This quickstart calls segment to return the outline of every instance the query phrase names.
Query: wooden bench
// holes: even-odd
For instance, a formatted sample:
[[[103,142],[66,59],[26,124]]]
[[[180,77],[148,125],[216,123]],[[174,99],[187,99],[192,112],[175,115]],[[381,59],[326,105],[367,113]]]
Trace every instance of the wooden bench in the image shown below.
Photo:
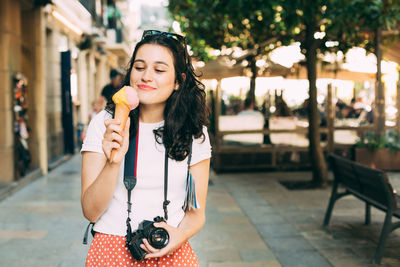
[[[374,169],[343,158],[336,155],[330,154],[328,159],[334,175],[334,181],[331,195],[328,207],[325,216],[323,225],[328,226],[334,205],[337,200],[348,195],[353,195],[366,203],[365,225],[370,224],[371,210],[371,206],[385,212],[386,214],[375,256],[375,263],[380,264],[386,240],[389,234],[394,230],[400,227],[400,222],[392,222],[392,217],[400,218],[400,197],[394,192],[392,187],[385,172],[380,170]],[[339,188],[344,188],[344,192],[342,189],[339,193]]]

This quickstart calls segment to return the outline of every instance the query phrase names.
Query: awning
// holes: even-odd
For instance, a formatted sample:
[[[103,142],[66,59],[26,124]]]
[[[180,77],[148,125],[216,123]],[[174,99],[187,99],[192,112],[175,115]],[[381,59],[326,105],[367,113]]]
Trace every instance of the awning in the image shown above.
[[[109,52],[115,55],[119,58],[127,58],[131,56],[129,49],[124,43],[116,43],[114,44],[108,44],[104,46],[104,49]]]
[[[397,43],[387,45],[387,47],[384,47],[383,50],[384,56],[383,54],[384,59],[385,59],[396,62],[398,64],[400,64],[400,42],[395,42]]]

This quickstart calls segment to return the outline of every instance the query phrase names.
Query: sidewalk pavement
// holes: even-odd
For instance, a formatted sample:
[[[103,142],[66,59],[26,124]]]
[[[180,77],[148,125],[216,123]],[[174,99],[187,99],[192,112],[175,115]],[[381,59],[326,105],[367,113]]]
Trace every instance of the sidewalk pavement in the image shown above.
[[[200,260],[200,265],[214,267],[263,266],[374,266],[372,262],[384,217],[382,212],[372,209],[371,226],[363,226],[365,205],[357,199],[349,197],[339,201],[335,206],[330,225],[326,228],[322,228],[322,222],[329,198],[331,188],[312,190],[289,190],[282,186],[279,181],[310,179],[310,172],[282,172],[236,173],[216,174],[212,172],[207,203],[207,223],[199,234],[192,238],[191,243]],[[0,266],[83,266],[89,245],[82,245],[82,238],[87,223],[81,214],[80,199],[80,155],[76,155],[46,175],[31,183],[0,202]],[[400,232],[396,231],[389,236],[381,266],[400,266]],[[400,189],[400,173],[390,173],[390,179],[395,189]]]

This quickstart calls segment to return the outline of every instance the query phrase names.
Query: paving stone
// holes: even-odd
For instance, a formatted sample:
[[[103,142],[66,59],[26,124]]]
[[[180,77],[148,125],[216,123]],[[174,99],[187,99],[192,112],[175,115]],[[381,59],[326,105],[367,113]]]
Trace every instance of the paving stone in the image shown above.
[[[264,199],[260,197],[261,198],[255,198],[251,195],[252,196],[244,196],[246,197],[239,196],[235,197],[235,199],[241,206],[246,207],[252,207],[259,208],[270,207],[269,203]]]
[[[48,231],[34,230],[0,230],[0,239],[43,239],[48,233]]]
[[[381,265],[386,266],[400,266],[400,260],[398,259],[390,258],[385,256],[382,260],[381,263]]]
[[[301,232],[302,236],[308,240],[319,240],[323,239],[325,240],[329,240],[333,239],[331,235],[325,231],[323,230],[321,230],[315,229],[311,231],[307,231]]]
[[[214,248],[210,247],[205,249],[196,251],[196,254],[198,258],[202,261],[213,262],[224,262],[237,261],[241,261],[240,255],[238,250],[234,249],[218,248]]]
[[[351,197],[342,199],[336,204],[329,227],[321,227],[330,194],[331,188],[312,190],[288,190],[279,183],[280,180],[303,180],[312,178],[310,172],[273,172],[216,174],[211,171],[211,179],[214,183],[209,188],[207,200],[206,223],[203,229],[190,240],[192,246],[200,261],[200,267],[219,266],[318,266],[377,266],[372,263],[385,214],[372,208],[372,224],[367,226],[363,225],[365,206],[360,200]],[[89,246],[81,245],[83,233],[87,224],[82,215],[80,204],[80,156],[76,155],[45,176],[39,179],[0,202],[0,266],[83,266]],[[382,266],[400,266],[400,231],[395,231],[389,236],[382,261]],[[389,178],[400,192],[400,174],[395,173]],[[21,257],[21,250],[26,257]]]
[[[231,217],[223,216],[222,219],[222,223],[225,224],[238,224],[243,226],[247,226],[249,227],[251,226],[251,222],[250,222],[249,218],[245,217]]]
[[[300,234],[292,225],[287,223],[277,224],[272,224],[256,223],[255,225],[257,229],[261,236],[265,239],[267,239],[271,237],[283,237],[300,236]]]
[[[275,253],[283,251],[288,252],[314,250],[314,246],[313,248],[308,241],[307,241],[302,237],[280,237],[274,238],[269,237],[265,238],[265,242],[266,241],[269,248]]]
[[[357,257],[366,259],[370,259],[372,261],[375,255],[376,250],[376,246],[363,247],[357,246],[352,246],[350,249],[353,251],[356,256]],[[387,252],[385,249],[383,254],[385,255]]]
[[[250,215],[249,213],[250,220],[251,220],[253,224],[261,224],[263,223],[268,224],[287,223],[287,221],[279,215],[270,213],[261,214],[263,213],[257,213],[259,214],[254,214]]]
[[[340,260],[345,258],[350,259],[355,258],[356,256],[352,250],[349,248],[337,247],[334,249],[318,249],[318,250],[321,254],[322,255],[330,261],[332,262],[335,261]]]
[[[307,239],[310,244],[315,248],[319,250],[329,249],[334,250],[339,249],[339,250],[343,248],[344,247],[349,247],[353,245],[351,243],[347,243],[342,240],[338,240],[334,239],[330,238],[332,239]]]
[[[370,262],[362,261],[358,259],[353,257],[354,258],[348,258],[334,259],[330,260],[330,263],[334,266],[342,266],[357,267],[361,267],[378,266]],[[397,266],[395,265],[385,265],[388,266]]]
[[[246,215],[250,217],[264,215],[278,215],[278,214],[275,210],[275,209],[266,205],[251,205],[245,206],[247,205],[242,205],[242,203],[239,203],[240,206],[243,210]]]
[[[218,206],[217,209],[218,212],[223,213],[230,213],[235,214],[240,213],[243,211],[239,208],[241,207],[235,206]]]
[[[226,262],[222,263],[216,262],[210,262],[208,266],[211,267],[278,267],[282,265],[279,262],[275,261],[269,261],[267,262],[254,262],[250,263],[246,262]]]
[[[307,224],[305,223],[311,224],[315,224],[322,221],[321,219],[317,220],[313,214],[310,214],[305,212],[299,211],[286,213],[278,210],[278,212],[282,218],[283,218],[293,223],[300,223]]]
[[[241,259],[245,262],[250,262],[248,263],[255,262],[263,262],[276,261],[276,259],[273,253],[269,250],[241,250],[239,251]]]
[[[314,266],[323,267],[334,266],[331,264],[322,256],[316,251],[314,250],[310,250],[312,251],[283,251],[275,252],[275,254],[279,262],[284,266],[307,267]],[[341,265],[344,266],[346,265]]]

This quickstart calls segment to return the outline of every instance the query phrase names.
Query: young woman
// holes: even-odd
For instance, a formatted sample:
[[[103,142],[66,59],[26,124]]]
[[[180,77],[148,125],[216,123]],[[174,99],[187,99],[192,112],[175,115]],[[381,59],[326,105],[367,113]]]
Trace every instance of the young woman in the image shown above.
[[[123,85],[129,85],[135,89],[139,98],[140,105],[130,113],[130,117],[124,128],[117,119],[112,119],[115,107],[112,102],[90,122],[82,149],[82,189],[81,200],[84,216],[90,221],[95,223],[93,228],[96,233],[92,242],[86,261],[86,266],[112,266],[116,265],[129,266],[198,266],[198,261],[187,241],[200,230],[205,222],[205,210],[208,185],[211,148],[205,123],[207,119],[204,87],[196,78],[191,61],[186,49],[186,42],[183,36],[157,31],[145,31],[141,41],[136,45]],[[154,223],[155,227],[164,228],[168,233],[170,238],[168,243],[164,248],[156,249],[144,238],[140,247],[147,253],[144,260],[138,261],[133,258],[125,243],[127,231],[127,191],[123,182],[125,157],[129,144],[137,136],[137,156],[136,161],[137,183],[132,191],[130,221],[133,232],[143,220],[151,221],[158,216],[163,216],[165,152],[168,156],[167,164],[168,170],[168,219],[164,222]],[[190,171],[194,179],[199,208],[184,211],[182,208],[186,195],[188,159],[191,152]],[[112,148],[117,150],[111,164],[109,160]]]

